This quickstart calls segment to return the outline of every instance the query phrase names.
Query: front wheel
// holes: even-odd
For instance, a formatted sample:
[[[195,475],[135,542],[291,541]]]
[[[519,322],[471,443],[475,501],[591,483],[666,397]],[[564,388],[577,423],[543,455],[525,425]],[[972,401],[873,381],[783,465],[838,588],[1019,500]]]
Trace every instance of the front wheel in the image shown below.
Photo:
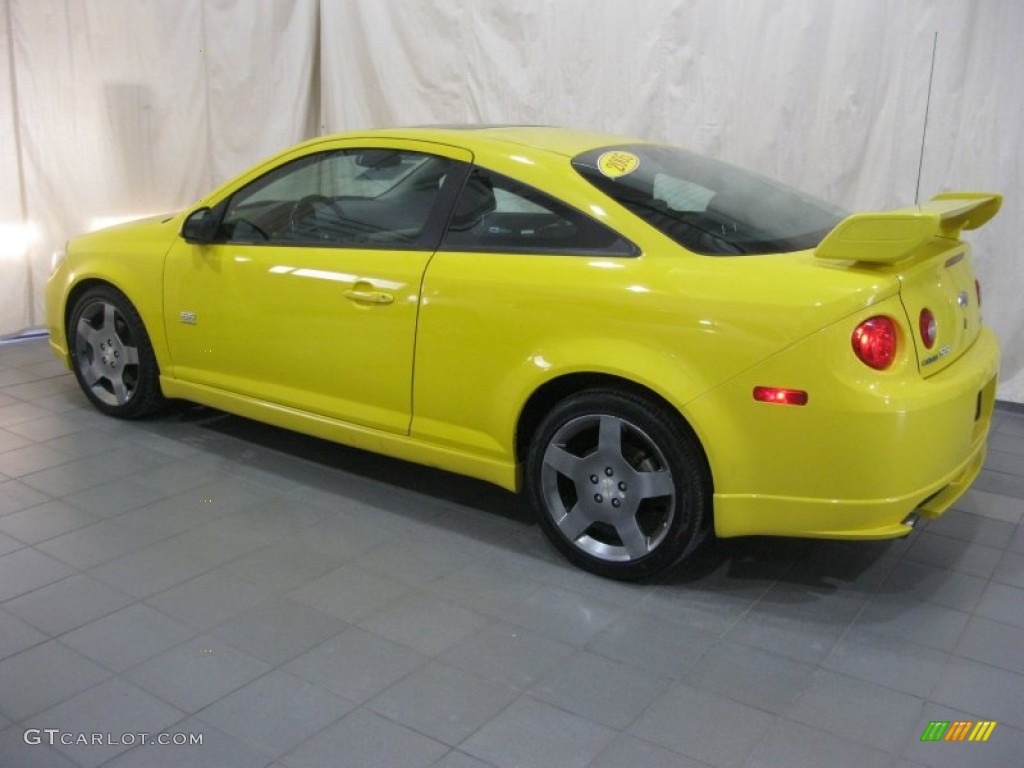
[[[674,414],[659,405],[627,393],[598,390],[579,393],[559,403],[540,424],[529,448],[526,464],[526,491],[537,511],[541,527],[555,545],[572,563],[601,576],[631,581],[656,574],[674,566],[696,548],[705,534],[710,520],[711,486],[706,460],[697,440]]]
[[[104,285],[88,289],[75,302],[69,320],[67,336],[73,371],[83,391],[96,408],[107,415],[123,418],[138,418],[156,410],[164,404],[159,385],[158,367],[149,339],[137,310],[122,292],[110,286]]]

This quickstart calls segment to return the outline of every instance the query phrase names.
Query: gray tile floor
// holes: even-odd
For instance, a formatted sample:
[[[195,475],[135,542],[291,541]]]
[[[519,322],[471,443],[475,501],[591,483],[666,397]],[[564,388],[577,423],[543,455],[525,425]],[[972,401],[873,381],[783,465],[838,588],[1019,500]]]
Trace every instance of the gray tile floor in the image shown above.
[[[1019,766],[1024,741],[1024,410],[999,409],[987,468],[956,509],[902,541],[855,544],[765,539],[719,542],[671,580],[639,586],[607,582],[571,569],[552,552],[513,496],[480,483],[354,451],[195,407],[182,407],[157,420],[126,424],[95,414],[40,340],[0,346],[0,766],[245,766],[446,766],[450,768],[533,766]],[[998,720],[988,743],[920,743],[929,720]],[[140,734],[202,734],[202,745],[60,744],[93,733],[126,742]],[[26,743],[26,729],[58,729],[53,746]]]

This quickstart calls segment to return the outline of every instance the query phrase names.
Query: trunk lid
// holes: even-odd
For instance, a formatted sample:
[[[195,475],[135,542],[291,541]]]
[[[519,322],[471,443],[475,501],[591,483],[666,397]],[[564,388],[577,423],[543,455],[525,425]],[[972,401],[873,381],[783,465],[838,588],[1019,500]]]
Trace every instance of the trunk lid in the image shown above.
[[[967,243],[936,237],[923,251],[922,257],[899,269],[900,295],[914,339],[920,372],[925,377],[936,374],[956,361],[971,345],[981,331],[981,315],[976,284]],[[935,322],[934,342],[930,346],[925,343],[921,317],[925,309],[931,312]]]
[[[980,228],[998,212],[1002,198],[997,194],[973,192],[952,192],[939,195],[919,207],[887,212],[855,214],[846,218],[825,237],[814,252],[816,257],[829,260],[852,261],[862,265],[876,264],[879,270],[896,276],[900,282],[900,295],[915,344],[920,372],[924,378],[938,373],[953,363],[968,350],[981,330],[981,319],[979,293],[971,263],[969,246],[959,239],[960,230]],[[935,321],[934,343],[926,344],[921,319],[924,310],[930,311]]]

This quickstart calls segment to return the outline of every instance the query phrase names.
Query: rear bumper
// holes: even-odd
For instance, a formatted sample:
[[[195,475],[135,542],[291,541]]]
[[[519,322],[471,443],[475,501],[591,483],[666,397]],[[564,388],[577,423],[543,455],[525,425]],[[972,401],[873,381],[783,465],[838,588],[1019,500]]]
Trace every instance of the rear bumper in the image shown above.
[[[900,497],[877,499],[817,499],[747,495],[715,495],[716,534],[721,537],[752,535],[787,535],[810,538],[866,540],[896,538],[908,535],[913,530],[915,515],[930,519],[938,517],[966,491],[981,470],[987,451],[986,442],[981,442],[963,465],[928,488],[921,488]]]
[[[904,536],[913,528],[908,516],[938,517],[966,491],[983,465],[995,399],[999,354],[998,344],[992,332],[984,329],[970,349],[950,367],[926,379],[905,372],[878,379],[865,378],[861,370],[830,365],[831,373],[822,373],[820,364],[802,374],[799,368],[809,355],[821,351],[818,361],[828,358],[815,344],[833,345],[830,339],[809,340],[741,377],[698,408],[720,420],[730,439],[712,444],[708,451],[715,483],[715,529],[718,536],[771,535],[843,539],[877,539]],[[811,399],[805,408],[752,403],[751,387],[766,384],[806,389]]]

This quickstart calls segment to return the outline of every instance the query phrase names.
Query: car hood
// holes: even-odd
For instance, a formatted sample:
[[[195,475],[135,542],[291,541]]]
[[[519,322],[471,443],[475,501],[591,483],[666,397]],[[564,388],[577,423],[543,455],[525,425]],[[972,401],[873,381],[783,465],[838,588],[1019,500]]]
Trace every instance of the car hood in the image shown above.
[[[139,247],[157,244],[166,244],[169,238],[175,237],[180,229],[181,212],[152,216],[123,223],[73,237],[69,242],[69,252],[93,252],[101,250],[108,254],[133,251],[138,252]]]

